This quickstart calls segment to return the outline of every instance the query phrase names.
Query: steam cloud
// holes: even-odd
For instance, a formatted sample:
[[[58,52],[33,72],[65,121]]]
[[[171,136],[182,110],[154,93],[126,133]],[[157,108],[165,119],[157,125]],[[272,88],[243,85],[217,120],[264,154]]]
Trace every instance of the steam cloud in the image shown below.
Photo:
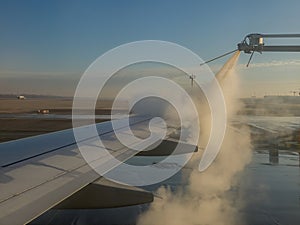
[[[184,224],[191,225],[201,224],[210,225],[223,225],[242,224],[242,219],[239,215],[238,211],[241,206],[241,201],[236,201],[238,197],[233,195],[232,191],[238,184],[239,174],[251,160],[251,152],[250,135],[246,127],[235,130],[228,127],[224,139],[221,150],[213,164],[205,171],[200,173],[198,167],[201,156],[201,151],[194,155],[188,166],[193,170],[184,176],[187,181],[187,185],[173,192],[167,187],[163,187],[159,188],[156,194],[163,199],[156,198],[147,211],[138,218],[138,225],[146,225],[153,224],[157,225],[164,224],[180,225]],[[242,106],[235,97],[238,91],[238,78],[235,72],[235,66],[239,56],[240,52],[236,52],[227,62],[216,76],[223,90],[227,108],[228,122]],[[201,135],[205,137],[209,137],[210,125],[205,118],[209,118],[209,115],[201,115]],[[199,146],[203,145],[203,138],[200,137],[200,141]]]

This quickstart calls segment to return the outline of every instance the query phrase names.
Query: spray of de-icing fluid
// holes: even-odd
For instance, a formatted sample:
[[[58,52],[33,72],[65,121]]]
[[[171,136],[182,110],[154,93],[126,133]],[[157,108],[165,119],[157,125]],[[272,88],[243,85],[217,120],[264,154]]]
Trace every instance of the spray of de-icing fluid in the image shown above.
[[[209,168],[203,172],[199,172],[198,165],[201,158],[201,151],[195,154],[188,166],[192,171],[186,175],[187,185],[173,192],[167,187],[162,187],[158,189],[157,194],[163,198],[156,198],[148,210],[139,217],[138,222],[139,225],[147,225],[151,224],[160,225],[170,224],[175,225],[196,225],[200,224],[211,225],[230,225],[237,224],[241,225],[242,218],[239,217],[238,211],[243,201],[236,201],[239,196],[233,196],[229,191],[235,187],[238,183],[239,174],[251,160],[251,152],[250,135],[246,127],[242,127],[239,132],[227,128],[225,136],[220,152],[215,160]],[[242,107],[236,98],[238,91],[238,77],[235,68],[240,53],[238,50],[226,63],[216,76],[223,91],[226,104],[228,120]],[[201,125],[202,135],[208,135],[210,126],[203,123]]]

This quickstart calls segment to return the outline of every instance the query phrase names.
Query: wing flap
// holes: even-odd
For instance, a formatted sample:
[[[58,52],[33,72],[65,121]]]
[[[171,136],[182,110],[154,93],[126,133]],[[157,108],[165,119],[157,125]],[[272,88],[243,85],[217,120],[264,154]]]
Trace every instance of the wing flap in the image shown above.
[[[153,194],[142,189],[134,187],[114,183],[102,177],[91,183],[68,198],[54,207],[56,209],[92,209],[109,208],[127,206],[148,203],[153,201]]]
[[[150,145],[150,147],[149,149],[145,149],[145,150],[138,153],[137,156],[168,156],[172,154],[175,155],[182,154],[186,154],[199,151],[198,150],[198,146],[195,146],[187,143],[179,142],[177,141],[179,140],[168,139],[164,140],[159,144],[159,145],[152,149]],[[175,153],[175,150],[176,147],[178,147],[176,151]]]

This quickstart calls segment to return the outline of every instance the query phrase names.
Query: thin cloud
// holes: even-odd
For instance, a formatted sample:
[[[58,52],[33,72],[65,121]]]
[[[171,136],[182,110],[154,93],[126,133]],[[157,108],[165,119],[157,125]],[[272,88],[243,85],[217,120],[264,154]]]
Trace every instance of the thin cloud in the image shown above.
[[[12,76],[17,77],[26,76],[30,77],[43,76],[62,76],[77,75],[80,73],[65,71],[67,72],[57,71],[18,71],[9,70],[5,71],[0,71],[0,77],[5,77],[9,76],[10,77]]]
[[[291,60],[273,60],[269,62],[259,63],[251,63],[250,66],[254,68],[261,68],[272,67],[289,66],[299,66],[300,64],[300,60],[298,59],[295,59]],[[239,65],[239,69],[244,69],[245,67],[245,65],[241,64]]]

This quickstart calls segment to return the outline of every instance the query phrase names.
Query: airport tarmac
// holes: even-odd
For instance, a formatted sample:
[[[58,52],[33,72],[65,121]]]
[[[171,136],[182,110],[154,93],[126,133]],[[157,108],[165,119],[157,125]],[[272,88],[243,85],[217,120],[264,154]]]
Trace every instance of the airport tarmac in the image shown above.
[[[251,163],[240,173],[241,178],[238,187],[229,191],[230,195],[236,196],[238,216],[242,220],[240,225],[256,225],[281,224],[298,225],[300,221],[300,180],[299,139],[300,117],[248,116],[237,116],[232,122],[232,128],[238,130],[240,124],[248,124],[252,132],[251,136],[254,149]],[[72,125],[70,111],[65,101],[57,104],[56,113],[46,115],[38,114],[33,111],[37,108],[26,108],[26,112],[18,111],[18,100],[14,100],[8,107],[12,107],[13,103],[17,106],[15,111],[8,113],[2,103],[2,112],[0,108],[1,140],[9,140],[70,128]],[[132,206],[119,208],[90,210],[52,210],[46,213],[31,223],[35,225],[52,224],[87,224],[91,225],[130,224],[135,224],[139,215],[147,210],[149,205],[144,205]],[[145,189],[155,192],[162,185],[169,186],[171,190],[175,190],[184,186],[182,179],[184,173],[188,173],[190,169],[186,167],[175,175],[162,183],[145,187]],[[161,160],[160,156],[151,158],[138,156],[130,160],[137,162],[146,162],[151,164]],[[99,122],[109,119],[108,113],[103,111],[98,111],[97,122]],[[67,108],[63,108],[58,109],[61,105]],[[199,217],[199,224],[201,224],[201,217]],[[167,165],[165,169],[169,169]]]

